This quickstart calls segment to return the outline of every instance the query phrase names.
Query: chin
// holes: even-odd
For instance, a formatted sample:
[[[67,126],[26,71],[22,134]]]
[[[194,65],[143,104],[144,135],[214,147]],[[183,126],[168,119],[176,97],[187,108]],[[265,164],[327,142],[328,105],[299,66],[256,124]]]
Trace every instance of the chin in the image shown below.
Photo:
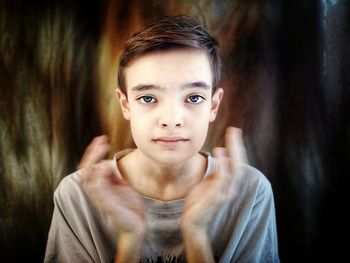
[[[167,165],[175,165],[184,162],[189,159],[191,158],[199,152],[180,151],[168,150],[169,151],[165,151],[154,153],[149,153],[148,156],[152,159],[160,164]]]

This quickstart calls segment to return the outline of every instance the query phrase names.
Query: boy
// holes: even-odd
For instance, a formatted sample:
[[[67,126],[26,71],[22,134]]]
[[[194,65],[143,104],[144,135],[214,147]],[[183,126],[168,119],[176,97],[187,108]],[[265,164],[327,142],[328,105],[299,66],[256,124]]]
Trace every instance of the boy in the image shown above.
[[[164,17],[151,23],[128,40],[121,56],[118,77],[119,87],[116,92],[120,102],[124,118],[130,121],[132,135],[137,148],[133,150],[126,150],[116,154],[113,160],[105,161],[82,169],[64,178],[55,192],[55,207],[44,262],[140,262],[213,262],[218,259],[222,262],[279,262],[273,196],[270,184],[260,172],[246,164],[241,131],[231,127],[226,131],[225,148],[214,148],[214,158],[209,154],[201,151],[207,135],[209,123],[214,121],[224,92],[218,86],[220,75],[220,64],[215,41],[202,26],[189,16]]]

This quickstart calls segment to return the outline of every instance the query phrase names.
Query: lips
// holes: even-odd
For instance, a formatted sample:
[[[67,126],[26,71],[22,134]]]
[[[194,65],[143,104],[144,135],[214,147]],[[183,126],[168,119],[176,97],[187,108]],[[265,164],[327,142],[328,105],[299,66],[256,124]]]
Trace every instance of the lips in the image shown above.
[[[165,136],[163,137],[158,137],[154,139],[152,139],[153,142],[160,145],[167,147],[175,147],[188,141],[189,141],[189,139],[185,137],[175,136]]]
[[[165,136],[163,137],[158,137],[152,140],[152,141],[157,142],[183,142],[188,141],[190,140],[184,137],[174,136]]]

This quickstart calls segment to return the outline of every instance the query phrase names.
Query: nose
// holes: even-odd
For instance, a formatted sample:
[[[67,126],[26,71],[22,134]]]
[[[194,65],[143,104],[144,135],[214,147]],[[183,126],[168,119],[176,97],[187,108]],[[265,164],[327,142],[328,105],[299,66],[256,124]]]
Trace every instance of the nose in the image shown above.
[[[162,110],[159,120],[159,125],[163,128],[179,128],[183,127],[184,123],[183,113],[184,115],[184,113],[180,106],[173,105],[169,105],[167,108]]]

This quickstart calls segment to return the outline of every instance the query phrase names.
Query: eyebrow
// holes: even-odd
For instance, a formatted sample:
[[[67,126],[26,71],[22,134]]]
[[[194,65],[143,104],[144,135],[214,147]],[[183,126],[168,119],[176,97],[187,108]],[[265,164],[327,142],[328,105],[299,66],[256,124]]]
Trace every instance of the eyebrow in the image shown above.
[[[163,90],[164,88],[159,87],[161,86],[153,85],[148,85],[140,84],[136,86],[131,89],[133,91],[140,91],[155,90]]]
[[[198,82],[187,83],[181,86],[182,91],[183,90],[193,88],[198,88],[206,90],[211,89],[211,86],[208,84],[202,81],[198,81]]]
[[[211,89],[211,86],[208,84],[202,81],[200,81],[196,82],[186,83],[181,86],[180,89],[183,90],[194,88],[198,88],[206,90]],[[156,90],[162,90],[166,89],[157,85],[150,85],[140,84],[130,89],[133,91],[139,91]]]

